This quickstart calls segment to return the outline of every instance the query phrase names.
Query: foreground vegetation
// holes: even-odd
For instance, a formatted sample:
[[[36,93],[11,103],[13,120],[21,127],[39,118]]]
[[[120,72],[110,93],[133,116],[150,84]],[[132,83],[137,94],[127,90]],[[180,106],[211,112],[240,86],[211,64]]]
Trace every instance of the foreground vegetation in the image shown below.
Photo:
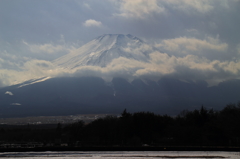
[[[82,121],[66,125],[59,124],[53,128],[49,126],[34,126],[30,125],[22,126],[0,126],[0,143],[3,144],[10,143],[37,142],[42,143],[42,146],[59,146],[64,143],[65,146],[240,146],[240,104],[230,104],[220,111],[208,110],[203,107],[199,110],[189,111],[184,111],[174,118],[167,115],[158,115],[148,112],[144,112],[130,113],[124,110],[120,117],[108,116],[104,118],[98,119],[88,124],[86,124]]]

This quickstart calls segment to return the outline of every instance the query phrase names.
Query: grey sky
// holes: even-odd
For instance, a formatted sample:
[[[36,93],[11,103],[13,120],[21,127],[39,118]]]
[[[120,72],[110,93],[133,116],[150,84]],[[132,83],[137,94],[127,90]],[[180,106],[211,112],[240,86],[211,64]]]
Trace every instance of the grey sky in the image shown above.
[[[234,78],[239,78],[240,62],[239,63],[240,47],[240,0],[129,0],[39,0],[0,0],[0,85],[7,85],[33,77],[37,74],[43,75],[42,69],[47,69],[46,64],[51,69],[51,65],[50,61],[68,53],[72,50],[76,49],[91,40],[103,34],[119,33],[124,34],[129,33],[142,39],[150,44],[158,48],[169,55],[168,59],[172,56],[179,61],[183,60],[175,71],[174,76],[181,78],[185,77],[190,79],[194,77],[201,79],[215,80],[213,78],[218,78],[222,80]],[[203,65],[209,66],[210,72],[203,69]],[[190,56],[195,60],[188,60],[190,63],[184,64]]]

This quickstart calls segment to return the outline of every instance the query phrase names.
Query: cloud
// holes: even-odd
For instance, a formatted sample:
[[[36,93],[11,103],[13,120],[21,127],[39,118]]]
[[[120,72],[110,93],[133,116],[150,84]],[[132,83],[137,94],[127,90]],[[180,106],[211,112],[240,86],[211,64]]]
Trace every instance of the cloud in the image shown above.
[[[56,76],[59,72],[59,70],[55,68],[55,66],[49,61],[42,60],[38,60],[34,59],[36,60],[30,60],[26,62],[21,66],[20,65],[21,70],[7,69],[0,69],[0,82],[2,87],[5,86],[17,84],[27,81],[31,79],[36,79],[44,77],[52,77]]]
[[[86,27],[92,27],[93,26],[98,27],[102,26],[102,23],[99,21],[97,21],[93,19],[89,19],[87,20],[82,24]]]
[[[166,76],[184,80],[190,80],[195,81],[200,80],[204,80],[208,82],[210,86],[215,85],[222,81],[236,78],[240,78],[240,62],[229,61],[211,60],[204,57],[200,57],[195,55],[187,55],[182,57],[172,56],[165,53],[155,51],[150,54],[150,62],[137,61],[133,59],[129,59],[122,57],[115,59],[105,67],[91,66],[81,66],[70,71],[64,70],[58,72],[57,76],[79,76],[77,77],[86,76],[95,76],[100,77],[107,81],[111,81],[113,77],[120,77],[125,78],[131,81],[136,78],[145,78],[154,80],[158,80],[163,77]]]
[[[83,5],[85,7],[88,9],[91,9],[91,6],[87,3],[84,2]]]
[[[21,54],[21,50],[22,49],[18,48],[19,54],[16,54],[16,55],[12,53],[10,53],[6,50],[1,51],[0,49],[0,69],[10,69],[21,70],[20,67],[25,61],[29,60],[29,58],[24,56],[24,55]],[[13,45],[12,47],[14,47]],[[12,51],[11,49],[10,51]]]
[[[163,48],[166,50],[170,51],[174,51],[178,52],[180,50],[185,50],[180,53],[182,53],[186,54],[192,51],[194,52],[197,51],[201,51],[205,49],[208,49],[218,51],[226,51],[228,48],[228,44],[224,43],[220,43],[219,39],[215,39],[211,37],[209,37],[205,40],[196,39],[196,38],[181,37],[179,38],[164,40],[163,39],[162,43],[155,45],[158,47]]]
[[[121,16],[127,18],[133,18],[131,17],[137,18],[141,18],[139,19],[145,18],[150,15],[154,13],[163,13],[165,10],[162,6],[157,3],[157,0],[136,0],[132,1],[126,0],[122,0],[120,4],[120,14],[116,14],[116,15]]]
[[[62,35],[60,41],[63,45],[50,43],[42,44],[31,44],[23,40],[18,43],[14,45],[12,44],[7,47],[1,47],[0,50],[0,87],[16,84],[29,80],[49,76],[55,76],[57,69],[55,69],[53,65],[50,61],[59,57],[76,49],[75,47],[79,47],[78,45],[73,43],[69,44],[66,44]]]
[[[141,75],[145,76],[145,74],[148,75],[153,76],[152,72],[153,73],[161,75],[174,77],[179,79],[190,80],[204,80],[209,82],[209,85],[213,85],[217,84],[222,81],[230,79],[233,79],[240,78],[240,62],[228,61],[210,60],[206,58],[197,56],[195,55],[187,55],[183,57],[170,56],[166,54],[156,52],[151,54],[152,64],[156,64],[155,65],[147,67],[142,70],[138,70],[138,72],[142,73]],[[152,71],[148,71],[152,68],[157,68],[154,72]]]
[[[31,52],[36,53],[40,53],[44,52],[45,53],[52,54],[57,53],[61,51],[68,51],[69,49],[65,47],[67,46],[61,45],[45,44],[30,44],[25,41],[22,42],[28,47]]]
[[[119,4],[120,6],[120,13],[114,15],[121,16],[127,18],[137,18],[144,19],[155,14],[171,14],[173,9],[190,15],[197,13],[203,13],[201,14],[207,13],[211,11],[216,7],[219,5],[225,8],[229,8],[229,2],[225,0],[212,1],[206,0],[154,0],[136,0],[132,1],[126,0],[121,0]]]
[[[240,78],[240,62],[223,59],[218,59],[214,56],[219,56],[227,54],[229,44],[221,42],[218,36],[215,38],[207,35],[204,39],[200,39],[193,37],[180,37],[172,39],[165,39],[154,45],[148,44],[141,45],[141,47],[137,47],[129,43],[124,46],[123,50],[141,59],[143,53],[150,53],[148,60],[143,60],[139,61],[122,57],[112,60],[106,67],[90,66],[80,66],[73,69],[64,69],[60,67],[56,67],[52,62],[46,60],[30,59],[27,60],[21,64],[15,65],[21,70],[12,69],[8,68],[0,69],[0,77],[2,85],[7,85],[16,84],[27,80],[45,77],[74,76],[97,76],[109,81],[114,77],[120,77],[132,80],[135,78],[149,78],[155,80],[157,80],[165,76],[168,76],[180,79],[189,80],[203,80],[207,81],[212,85],[224,80],[234,78]],[[10,62],[0,58],[0,66]],[[67,47],[63,49],[67,49],[72,53],[79,50],[75,48],[71,49]],[[42,46],[35,44],[30,44],[25,41],[25,45],[29,47],[34,46]],[[159,50],[164,50],[164,52],[156,50],[155,47],[159,47]],[[44,47],[47,44],[43,44]]]
[[[230,61],[210,60],[204,57],[200,57],[195,55],[188,55],[181,57],[170,55],[156,51],[155,51],[150,54],[150,58],[149,62],[138,61],[133,59],[129,59],[122,57],[115,59],[105,67],[91,66],[80,66],[77,68],[69,70],[63,69],[59,67],[55,67],[51,62],[42,60],[32,60],[25,63],[24,62],[23,71],[5,70],[0,70],[1,79],[4,85],[8,85],[15,84],[28,80],[32,79],[36,79],[44,77],[52,77],[75,76],[95,76],[100,77],[107,81],[111,81],[113,77],[120,77],[125,78],[131,81],[136,78],[146,78],[154,80],[157,80],[165,76],[173,77],[184,80],[203,80],[207,81],[211,85],[215,85],[224,80],[236,78],[240,78],[240,62],[236,61]]]
[[[4,93],[7,94],[11,96],[15,94],[11,93],[13,92],[7,91]]]
[[[1,80],[0,81],[0,88],[5,86],[7,86],[3,84]]]
[[[203,40],[195,38],[189,37],[178,37],[180,38],[169,39],[163,40],[159,43],[155,45],[156,47],[164,50],[167,52],[176,56],[185,56],[190,54],[195,55],[203,56],[212,59],[216,59],[216,57],[221,57],[221,53],[224,54],[226,54],[228,49],[228,45],[227,43],[223,43],[217,38],[208,37]]]
[[[240,44],[237,45],[237,51],[239,55],[240,53]]]
[[[214,7],[213,3],[211,2],[213,1],[205,0],[199,0],[201,1],[197,0],[164,0],[164,3],[168,4],[172,8],[183,11],[183,12],[190,13],[190,11],[194,10],[201,13],[205,13],[211,11]]]
[[[9,105],[21,105],[23,104],[17,103],[12,103]]]
[[[135,44],[127,43],[122,49],[132,55],[141,58],[144,53],[150,53],[148,60],[139,61],[122,57],[112,60],[106,67],[88,66],[80,66],[77,68],[69,70],[54,66],[54,64],[48,60],[36,59],[31,58],[21,59],[18,55],[10,54],[6,51],[0,51],[1,56],[0,61],[0,79],[1,86],[5,86],[20,83],[32,79],[36,79],[46,77],[73,76],[97,76],[109,81],[114,77],[120,77],[132,80],[136,78],[149,78],[155,80],[157,80],[165,76],[168,76],[185,80],[203,80],[208,81],[211,86],[225,80],[233,78],[240,78],[240,64],[237,60],[233,61],[232,58],[226,59],[217,59],[221,56],[228,55],[229,45],[221,41],[217,35],[214,39],[212,36],[206,36],[202,38],[182,36],[170,39],[164,39],[154,45],[146,44],[136,47]],[[30,43],[25,41],[21,41],[26,48],[25,50],[32,50],[31,52],[35,54],[39,54],[47,56],[54,54],[59,54],[59,52],[70,53],[78,51],[73,44],[66,44],[64,37],[62,35],[60,40],[61,44],[55,44],[51,43],[39,44]],[[187,32],[200,33],[195,29],[188,29]],[[159,48],[160,51],[156,50],[155,47]],[[236,49],[240,49],[238,45]]]

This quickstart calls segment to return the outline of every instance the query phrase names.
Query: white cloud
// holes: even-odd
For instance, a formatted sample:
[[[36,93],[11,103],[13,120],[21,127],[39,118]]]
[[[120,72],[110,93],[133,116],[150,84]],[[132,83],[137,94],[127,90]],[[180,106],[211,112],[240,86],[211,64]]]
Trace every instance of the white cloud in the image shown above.
[[[23,104],[17,103],[11,103],[11,105],[21,105]]]
[[[0,87],[16,84],[23,82],[27,80],[32,79],[48,76],[54,76],[57,70],[56,70],[51,62],[47,60],[39,60],[36,58],[43,59],[51,59],[51,57],[54,59],[67,53],[74,50],[77,44],[73,44],[69,45],[65,43],[63,35],[59,41],[64,44],[60,45],[55,45],[50,43],[46,44],[31,44],[25,41],[21,41],[21,42],[14,46],[10,44],[11,47],[15,47],[16,50],[0,50]]]
[[[240,62],[236,61],[211,59],[206,56],[208,52],[204,54],[207,50],[218,52],[218,54],[225,53],[228,49],[228,44],[220,41],[218,37],[215,38],[207,37],[203,40],[191,37],[178,37],[180,38],[162,40],[157,46],[164,49],[167,53],[155,51],[151,45],[144,45],[135,48],[128,44],[126,48],[122,48],[128,52],[134,53],[134,55],[140,55],[141,51],[152,52],[149,56],[149,61],[138,61],[121,57],[113,60],[110,64],[103,68],[95,66],[81,66],[73,70],[65,70],[54,66],[50,61],[33,59],[28,59],[20,65],[16,63],[16,67],[21,68],[18,71],[10,68],[3,68],[8,62],[10,66],[15,64],[0,57],[0,81],[1,85],[10,85],[19,83],[27,80],[40,78],[43,77],[70,76],[97,76],[109,81],[114,77],[122,77],[131,80],[135,78],[150,78],[156,80],[164,76],[172,76],[181,79],[204,80],[211,81],[211,84],[216,84],[217,82],[232,78],[240,78]],[[29,44],[25,42],[28,47],[34,46],[37,44]],[[15,59],[15,56],[9,56],[9,59]],[[175,53],[170,56],[169,52]]]
[[[120,14],[116,14],[119,16],[122,16],[126,18],[132,18],[130,17],[141,18],[145,18],[153,13],[162,13],[165,11],[164,7],[159,5],[157,2],[157,0],[133,0],[135,1],[127,0],[122,0],[120,4]]]
[[[162,54],[156,52],[151,54],[152,64],[156,64],[151,66],[150,66],[143,69],[143,70],[139,69],[137,73],[141,72],[144,77],[145,74],[151,77],[153,74],[153,70],[152,72],[151,68],[155,68],[155,75],[167,75],[174,76],[179,79],[192,80],[203,80],[208,81],[210,85],[214,85],[220,83],[218,82],[230,79],[240,78],[240,62],[228,61],[210,60],[203,57],[199,57],[195,55],[187,55],[183,57],[170,56],[166,54]]]
[[[221,81],[228,79],[235,78],[240,78],[240,62],[236,61],[228,61],[210,60],[206,58],[193,55],[188,55],[181,57],[173,56],[155,51],[150,54],[150,62],[142,62],[122,57],[113,60],[110,64],[103,68],[96,66],[81,66],[75,69],[71,70],[66,70],[53,66],[51,62],[46,61],[42,60],[32,60],[25,63],[23,67],[24,71],[5,70],[0,70],[0,74],[2,82],[6,85],[15,84],[31,79],[34,79],[44,77],[69,76],[94,76],[101,77],[109,82],[113,77],[119,77],[126,78],[132,80],[135,78],[149,78],[154,80],[158,80],[164,76],[171,76],[175,77],[179,79],[189,80],[202,80],[211,81],[211,84],[216,84]]]
[[[109,81],[114,77],[120,77],[125,78],[131,81],[135,78],[147,78],[157,80],[165,76],[171,76],[179,79],[188,80],[203,80],[207,81],[211,85],[217,84],[222,81],[229,79],[236,78],[240,78],[240,62],[226,61],[212,60],[194,55],[188,55],[181,57],[173,56],[169,56],[168,54],[155,51],[150,54],[150,62],[142,62],[122,57],[113,60],[110,64],[103,68],[96,66],[81,66],[75,69],[70,72],[66,70],[61,70],[63,71],[57,75],[60,76],[97,76]]]
[[[56,76],[59,72],[59,70],[55,68],[51,62],[42,60],[30,60],[26,62],[21,66],[21,70],[7,69],[0,69],[0,81],[2,86],[5,86],[17,84],[31,79],[35,79],[48,76],[51,77]]]
[[[16,60],[18,59],[18,56],[10,54],[5,50],[2,52],[0,52],[1,57],[5,59]],[[3,62],[5,60],[1,59],[0,62]]]
[[[11,93],[13,92],[7,91],[4,93],[7,94],[11,96],[15,94]]]
[[[98,27],[102,26],[102,23],[99,21],[97,21],[93,19],[90,19],[86,20],[83,24],[84,26],[89,27],[95,26]]]
[[[90,5],[89,4],[84,2],[83,4],[86,8],[91,9]]]
[[[61,51],[68,51],[69,49],[65,47],[67,46],[61,45],[45,44],[30,44],[24,41],[23,42],[27,47],[28,45],[29,50],[34,53],[40,53],[44,52],[45,53],[52,54],[57,53]]]
[[[239,55],[240,53],[240,44],[237,45],[237,51]]]
[[[238,75],[239,73],[240,67],[240,63],[238,62],[229,61],[219,64],[223,66],[221,67],[225,70],[223,71],[231,72],[233,74]]]
[[[2,52],[0,50],[0,69],[12,69],[19,70],[21,65],[24,63],[22,62],[29,60],[29,58],[23,56],[11,54],[9,53],[6,50]]]
[[[209,22],[209,24],[210,28],[215,29],[217,29],[219,27],[215,24],[217,23],[211,22]]]
[[[198,0],[121,0],[119,4],[117,5],[120,5],[120,13],[114,15],[121,16],[127,18],[138,18],[143,19],[154,14],[166,14],[170,13],[172,9],[180,11],[186,13],[190,15],[194,14],[195,15],[200,13],[202,14],[207,13],[220,6],[224,8],[229,8],[229,4],[232,1],[228,0]],[[114,0],[113,3],[117,3]]]
[[[226,43],[221,43],[219,39],[217,38],[207,37],[207,38],[203,40],[195,38],[183,37],[179,37],[179,38],[163,40],[162,41],[161,43],[154,45],[157,47],[166,51],[174,53],[174,55],[187,55],[192,54],[204,56],[210,56],[208,52],[209,51],[215,51],[219,56],[219,52],[226,52],[228,48],[228,44]]]
[[[189,11],[193,9],[194,10],[201,13],[205,13],[211,11],[214,7],[212,3],[212,1],[206,0],[164,0],[165,3],[169,4],[172,8],[176,9],[189,13]]]

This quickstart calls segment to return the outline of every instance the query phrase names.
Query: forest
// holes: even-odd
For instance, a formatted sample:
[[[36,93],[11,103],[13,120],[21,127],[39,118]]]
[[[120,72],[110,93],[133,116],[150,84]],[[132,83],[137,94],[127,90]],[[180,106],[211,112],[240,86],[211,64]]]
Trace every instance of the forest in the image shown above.
[[[46,146],[63,146],[80,147],[103,146],[120,146],[124,147],[131,146],[210,146],[224,146],[239,147],[240,131],[240,103],[236,104],[229,104],[223,109],[219,111],[215,111],[212,109],[208,110],[202,106],[199,110],[188,111],[186,110],[182,111],[179,115],[173,117],[166,115],[160,115],[149,112],[143,112],[129,113],[125,108],[120,117],[109,116],[95,120],[90,123],[85,123],[81,121],[65,125],[60,123],[54,126],[44,125],[30,125],[16,126],[0,125],[0,143],[1,147],[15,143],[42,143],[38,146],[48,147]]]

